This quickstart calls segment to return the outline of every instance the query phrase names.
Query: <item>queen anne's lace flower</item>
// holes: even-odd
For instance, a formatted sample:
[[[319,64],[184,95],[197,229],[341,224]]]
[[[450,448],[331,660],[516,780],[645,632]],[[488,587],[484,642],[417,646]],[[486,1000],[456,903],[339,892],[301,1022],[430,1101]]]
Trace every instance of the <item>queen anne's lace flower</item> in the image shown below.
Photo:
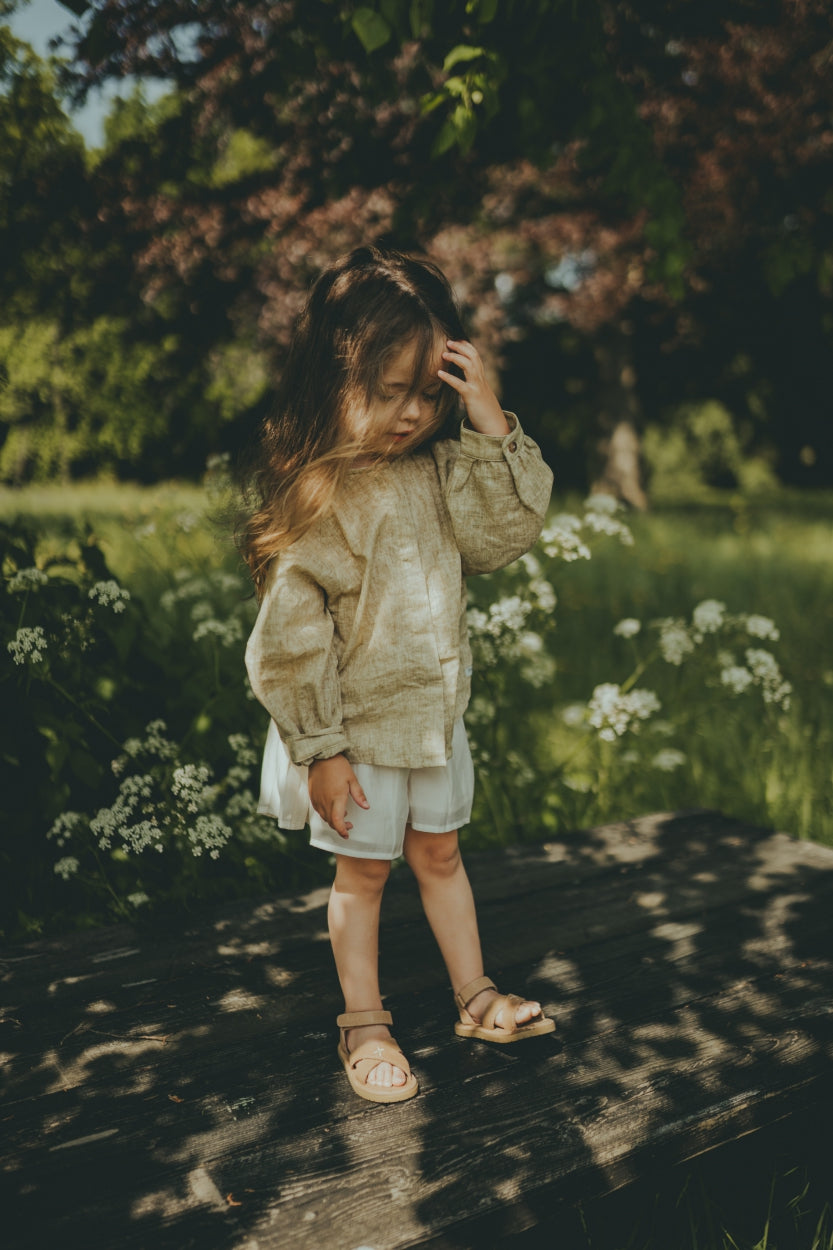
[[[17,630],[15,638],[7,644],[7,649],[14,659],[15,664],[22,665],[28,663],[35,664],[41,662],[47,648],[47,642],[43,628],[39,626],[32,627],[22,627]]]
[[[613,631],[614,635],[620,636],[624,638],[631,638],[640,632],[641,628],[641,622],[635,618],[624,618],[615,625]]]
[[[187,836],[191,846],[192,854],[199,856],[207,849],[212,859],[217,859],[221,848],[226,844],[232,835],[232,831],[217,814],[198,816],[196,822],[187,829]]]
[[[695,630],[701,634],[715,633],[719,631],[725,622],[726,614],[726,605],[714,599],[704,600],[693,609],[692,620]]]
[[[743,693],[754,681],[753,674],[745,667],[733,663],[723,668],[720,674],[721,683],[726,686],[734,693]]]
[[[26,591],[40,587],[48,582],[48,576],[40,569],[36,567],[29,567],[17,571],[7,582],[7,592]]]
[[[688,630],[684,621],[679,618],[664,618],[658,622],[660,633],[659,641],[660,651],[664,660],[675,666],[680,666],[687,655],[691,654],[695,648],[695,643]]]
[[[591,559],[590,549],[580,536],[582,522],[580,518],[569,514],[559,514],[542,531],[540,542],[546,555],[552,558],[560,558],[567,562],[571,562],[577,559]]]
[[[228,742],[235,756],[237,763],[242,766],[254,766],[257,762],[258,756],[247,734],[233,734],[228,736]]]
[[[655,754],[651,760],[651,766],[661,771],[672,771],[684,764],[687,758],[684,752],[673,748],[664,748]]]
[[[125,603],[131,599],[130,592],[122,587],[113,579],[97,582],[88,592],[88,598],[103,606],[111,606],[114,613],[122,613],[125,609]]]
[[[778,641],[780,637],[780,632],[772,620],[761,615],[749,614],[743,619],[747,633],[753,637],[764,640]]]
[[[778,663],[772,654],[761,649],[746,649],[745,657],[747,665],[753,676],[756,684],[760,686],[764,702],[777,704],[785,709],[789,708],[792,685],[783,679]]]
[[[564,707],[561,712],[561,718],[564,723],[570,727],[576,727],[584,724],[587,718],[587,708],[585,704],[579,703],[573,703]]]
[[[178,798],[188,812],[197,814],[214,796],[214,788],[209,785],[211,770],[205,765],[186,764],[174,770],[171,788],[172,795]]]
[[[211,618],[200,621],[192,634],[195,642],[205,637],[215,637],[223,646],[230,646],[240,641],[243,636],[242,623],[234,617],[223,621]]]
[[[649,719],[661,706],[657,696],[650,690],[634,690],[623,694],[618,684],[606,683],[595,687],[588,706],[590,724],[599,731],[599,737],[606,741],[613,741],[627,731],[637,732],[641,721]]]
[[[76,856],[64,856],[53,864],[53,871],[65,880],[67,880],[78,872],[80,862]]]
[[[63,847],[73,834],[86,823],[86,817],[81,813],[69,811],[60,814],[53,823],[47,833],[47,839],[54,839],[59,847]]]

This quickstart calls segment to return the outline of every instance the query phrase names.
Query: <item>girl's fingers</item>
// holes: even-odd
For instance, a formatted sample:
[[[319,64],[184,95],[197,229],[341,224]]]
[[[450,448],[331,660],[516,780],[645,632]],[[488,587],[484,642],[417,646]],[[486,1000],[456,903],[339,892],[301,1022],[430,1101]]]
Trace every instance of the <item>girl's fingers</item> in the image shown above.
[[[349,784],[349,793],[355,802],[365,809],[369,809],[370,805],[368,800],[362,788],[355,777]]]
[[[443,370],[438,370],[438,377],[451,386],[456,390],[461,393],[468,384],[465,379],[462,379],[453,374],[447,372]]]

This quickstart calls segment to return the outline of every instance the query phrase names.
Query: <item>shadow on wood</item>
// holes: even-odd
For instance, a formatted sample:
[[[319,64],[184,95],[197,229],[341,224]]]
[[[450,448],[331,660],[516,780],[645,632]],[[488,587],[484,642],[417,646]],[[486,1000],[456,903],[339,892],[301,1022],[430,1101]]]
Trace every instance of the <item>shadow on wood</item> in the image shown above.
[[[454,1039],[452,998],[408,869],[396,868],[386,893],[383,921],[383,978],[398,1037],[421,1081],[421,1094],[411,1102],[384,1108],[353,1096],[337,1063],[334,1019],[341,1006],[326,933],[326,889],[295,899],[231,905],[176,936],[147,937],[123,926],[9,951],[2,961],[5,1005],[1,1046],[7,1083],[2,1146],[9,1250],[57,1244],[214,1250],[272,1248],[490,1247],[552,1218],[553,1205],[608,1192],[636,1178],[655,1163],[691,1158],[829,1095],[833,1031],[833,851],[703,811],[657,815],[571,834],[542,846],[468,856],[489,974],[505,989],[538,996],[559,1022],[556,1035],[501,1048]]]

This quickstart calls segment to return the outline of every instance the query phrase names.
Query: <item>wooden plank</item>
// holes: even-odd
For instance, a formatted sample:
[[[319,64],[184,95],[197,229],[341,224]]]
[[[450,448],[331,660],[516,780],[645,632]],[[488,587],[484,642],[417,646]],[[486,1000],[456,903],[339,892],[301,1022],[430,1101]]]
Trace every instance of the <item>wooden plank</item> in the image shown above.
[[[12,1099],[4,1110],[4,1179],[28,1215],[20,1244],[39,1246],[89,1228],[92,1245],[199,1245],[321,1246],[335,1227],[349,1231],[349,1245],[414,1246],[507,1212],[502,1228],[529,1226],[538,1210],[579,1183],[584,1193],[626,1182],[651,1154],[682,1158],[775,1118],[825,1089],[833,1048],[831,1033],[833,852],[708,814],[658,815],[548,845],[471,859],[486,947],[507,986],[528,985],[557,1007],[560,1036],[510,1050],[450,1039],[451,1001],[410,881],[400,873],[391,882],[384,957],[396,991],[397,1030],[422,1080],[421,1098],[391,1109],[361,1103],[350,1094],[333,1056],[337,989],[322,923],[326,894],[215,914],[178,942],[170,935],[116,958],[102,935],[44,951],[5,968],[5,992],[21,1014],[6,1042]]]

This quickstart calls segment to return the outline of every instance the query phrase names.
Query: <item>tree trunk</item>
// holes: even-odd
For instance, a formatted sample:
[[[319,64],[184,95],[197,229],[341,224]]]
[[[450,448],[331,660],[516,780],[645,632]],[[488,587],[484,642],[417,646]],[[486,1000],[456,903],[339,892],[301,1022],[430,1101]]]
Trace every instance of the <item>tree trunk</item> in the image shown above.
[[[636,374],[633,366],[629,334],[632,330],[629,322],[611,324],[602,330],[594,346],[594,352],[599,368],[599,399],[598,432],[593,459],[591,493],[608,493],[639,510],[646,510],[648,503],[642,482],[641,442],[640,438],[641,410],[636,390]]]

